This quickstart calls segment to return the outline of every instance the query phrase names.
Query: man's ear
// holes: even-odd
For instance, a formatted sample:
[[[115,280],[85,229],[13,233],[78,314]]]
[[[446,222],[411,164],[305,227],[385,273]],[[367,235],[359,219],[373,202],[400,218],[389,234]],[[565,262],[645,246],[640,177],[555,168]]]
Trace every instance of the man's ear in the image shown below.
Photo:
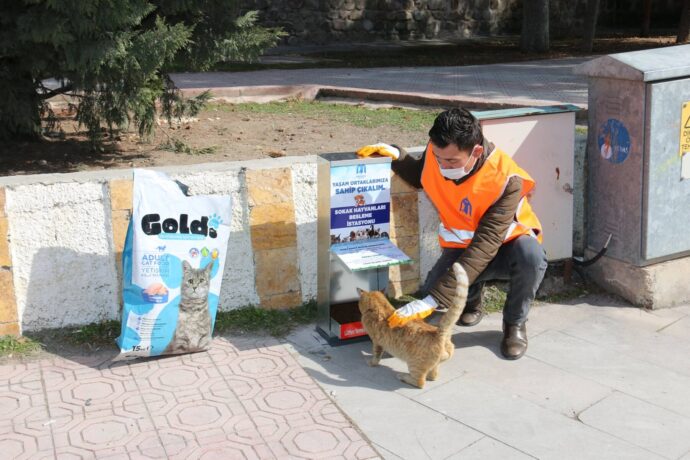
[[[471,156],[478,158],[484,153],[484,147],[480,144],[476,144],[478,145],[475,145],[471,153]]]

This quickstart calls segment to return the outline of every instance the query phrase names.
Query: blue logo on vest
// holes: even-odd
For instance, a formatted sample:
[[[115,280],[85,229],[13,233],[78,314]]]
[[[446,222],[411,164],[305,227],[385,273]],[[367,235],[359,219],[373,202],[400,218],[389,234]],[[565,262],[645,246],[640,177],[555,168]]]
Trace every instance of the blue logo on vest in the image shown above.
[[[461,202],[460,207],[460,211],[465,214],[469,216],[473,215],[472,214],[472,205],[468,198],[466,196]]]
[[[364,164],[358,164],[356,167],[356,174],[359,175],[365,175],[366,173],[366,165]]]

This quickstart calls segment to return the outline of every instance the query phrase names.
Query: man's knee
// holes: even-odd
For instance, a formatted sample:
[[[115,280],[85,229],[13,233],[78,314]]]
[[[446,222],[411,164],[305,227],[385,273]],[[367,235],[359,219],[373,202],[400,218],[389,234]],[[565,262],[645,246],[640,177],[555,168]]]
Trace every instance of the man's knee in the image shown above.
[[[547,267],[546,255],[542,246],[536,239],[530,236],[522,236],[517,238],[513,244],[513,256],[515,261],[520,269],[532,271],[535,273],[543,273]]]

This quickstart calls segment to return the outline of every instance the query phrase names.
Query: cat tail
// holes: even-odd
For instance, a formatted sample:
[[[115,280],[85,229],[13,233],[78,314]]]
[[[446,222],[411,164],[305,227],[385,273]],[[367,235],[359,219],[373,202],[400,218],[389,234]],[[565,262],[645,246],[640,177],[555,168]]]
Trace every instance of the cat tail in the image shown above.
[[[443,335],[449,336],[453,332],[453,327],[460,317],[466,303],[468,292],[469,284],[467,275],[464,269],[458,262],[453,264],[452,270],[453,269],[456,281],[456,291],[454,301],[440,320],[438,326],[439,332]]]

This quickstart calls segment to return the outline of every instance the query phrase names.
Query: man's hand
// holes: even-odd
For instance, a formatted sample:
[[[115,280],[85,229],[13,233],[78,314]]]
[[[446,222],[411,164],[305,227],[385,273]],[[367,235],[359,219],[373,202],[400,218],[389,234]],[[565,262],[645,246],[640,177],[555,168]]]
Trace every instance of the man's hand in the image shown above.
[[[410,302],[395,311],[387,320],[390,328],[394,328],[403,326],[411,320],[422,319],[431,314],[438,305],[434,299],[429,295],[422,299],[417,299]]]
[[[356,151],[357,155],[363,157],[367,157],[373,154],[377,154],[390,157],[394,160],[398,159],[400,155],[400,150],[390,145],[383,143],[376,143],[378,144],[369,145],[362,147]]]

